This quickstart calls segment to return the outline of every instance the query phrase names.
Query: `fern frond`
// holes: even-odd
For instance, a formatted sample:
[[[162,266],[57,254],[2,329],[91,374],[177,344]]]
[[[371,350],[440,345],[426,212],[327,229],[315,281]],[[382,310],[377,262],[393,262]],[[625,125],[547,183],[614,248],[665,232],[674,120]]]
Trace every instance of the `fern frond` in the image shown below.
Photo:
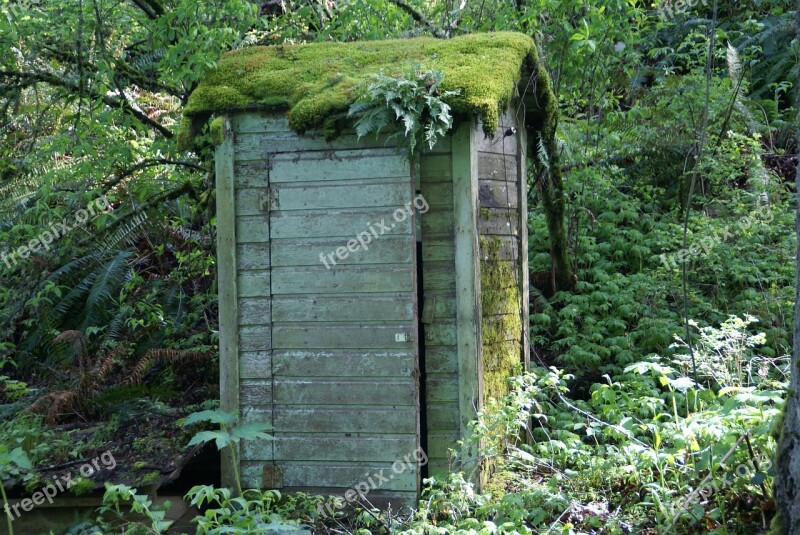
[[[742,80],[742,63],[737,49],[728,42],[726,52],[726,58],[729,75],[733,88],[739,86]]]
[[[537,157],[540,163],[545,170],[548,171],[550,170],[549,156],[543,142],[541,135],[538,140],[537,149]]]
[[[159,359],[163,359],[171,363],[196,362],[206,360],[211,357],[211,352],[184,351],[169,349],[149,349],[142,357],[130,372],[128,377],[123,382],[124,385],[135,385],[141,383],[145,375]]]

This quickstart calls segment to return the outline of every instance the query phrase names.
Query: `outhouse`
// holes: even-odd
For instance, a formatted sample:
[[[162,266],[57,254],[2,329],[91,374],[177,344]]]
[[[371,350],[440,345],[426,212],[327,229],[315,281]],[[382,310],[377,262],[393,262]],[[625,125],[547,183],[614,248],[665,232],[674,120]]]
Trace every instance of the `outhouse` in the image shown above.
[[[216,178],[220,328],[221,408],[240,413],[243,421],[271,423],[275,440],[244,442],[238,457],[244,486],[341,494],[375,474],[384,474],[370,489],[370,500],[414,501],[423,477],[443,474],[450,468],[448,450],[469,433],[468,424],[487,401],[508,391],[507,378],[525,368],[528,358],[526,152],[536,144],[552,95],[531,37],[515,33],[490,33],[441,40],[430,38],[344,43],[302,44],[244,48],[225,55],[194,91],[187,105],[181,136],[184,144],[206,125],[216,146]],[[447,136],[411,158],[381,137],[356,137],[346,114],[357,88],[374,73],[399,74],[410,64],[444,73],[442,88],[461,92],[449,98],[455,125]]]

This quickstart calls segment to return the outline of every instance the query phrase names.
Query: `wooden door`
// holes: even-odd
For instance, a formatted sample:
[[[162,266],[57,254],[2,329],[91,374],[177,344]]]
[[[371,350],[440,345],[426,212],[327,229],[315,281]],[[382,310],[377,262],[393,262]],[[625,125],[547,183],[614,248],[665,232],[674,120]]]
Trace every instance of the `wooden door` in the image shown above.
[[[272,461],[283,487],[341,493],[378,472],[394,476],[371,489],[371,496],[416,496],[420,473],[413,459],[419,444],[419,408],[415,214],[413,184],[408,160],[391,148],[357,148],[353,147],[270,153],[266,163],[266,183],[249,191],[249,203],[261,213],[239,224],[239,241],[264,233],[265,224],[269,229],[269,276],[255,272],[252,282],[239,276],[239,298],[252,294],[251,288],[269,284],[268,315],[271,323],[270,404],[250,411],[262,411],[258,420],[272,419],[276,441],[245,444],[242,461]],[[247,395],[242,392],[242,407],[247,414]],[[399,470],[398,460],[407,465]]]

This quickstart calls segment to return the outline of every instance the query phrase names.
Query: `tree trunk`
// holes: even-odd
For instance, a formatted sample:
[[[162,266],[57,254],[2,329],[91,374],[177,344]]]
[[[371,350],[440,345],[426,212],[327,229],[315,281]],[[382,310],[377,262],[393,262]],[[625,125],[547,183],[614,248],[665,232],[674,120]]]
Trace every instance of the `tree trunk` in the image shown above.
[[[531,109],[541,109],[541,116],[536,118],[533,125],[540,134],[528,136],[528,153],[533,163],[535,178],[541,186],[542,201],[548,228],[550,242],[551,276],[553,283],[553,291],[570,291],[574,289],[576,281],[568,255],[568,244],[565,223],[566,207],[559,151],[556,134],[558,121],[558,102],[553,92],[550,78],[541,61],[537,58],[534,75],[535,99],[531,104]]]
[[[773,522],[773,533],[784,533],[790,535],[800,535],[800,160],[795,182],[797,201],[795,230],[798,240],[796,258],[796,285],[794,315],[793,347],[790,371],[791,375],[790,384],[783,415],[782,431],[778,444],[776,459],[776,473],[774,481],[775,499],[778,514]],[[798,0],[796,20],[796,28],[800,39],[800,0]],[[800,70],[798,76],[796,103],[800,101]],[[800,127],[797,129],[797,151],[800,155]]]

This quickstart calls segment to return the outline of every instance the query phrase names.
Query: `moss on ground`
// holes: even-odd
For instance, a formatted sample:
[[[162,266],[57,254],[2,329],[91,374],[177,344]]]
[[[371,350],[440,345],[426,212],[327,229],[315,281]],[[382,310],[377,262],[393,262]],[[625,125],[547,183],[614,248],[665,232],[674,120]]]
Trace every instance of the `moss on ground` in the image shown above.
[[[500,260],[501,239],[495,237],[489,238],[480,236],[481,272],[481,311],[482,321],[481,328],[483,363],[484,399],[497,399],[509,393],[510,387],[508,379],[512,376],[521,372],[521,344],[522,332],[521,309],[521,293],[514,272],[515,267],[512,262]]]
[[[531,70],[540,81],[550,82],[539,61],[535,42],[527,35],[510,32],[473,34],[445,40],[426,37],[346,43],[323,43],[252,47],[227,53],[192,94],[183,113],[193,121],[183,121],[179,138],[184,147],[212,113],[253,109],[286,109],[291,129],[301,133],[315,128],[334,133],[333,124],[343,117],[356,95],[356,88],[371,75],[383,70],[386,74],[398,74],[411,62],[417,62],[424,70],[441,70],[444,75],[442,90],[459,90],[461,94],[446,98],[455,115],[480,115],[487,132],[495,132],[500,114],[514,94],[521,72]]]

